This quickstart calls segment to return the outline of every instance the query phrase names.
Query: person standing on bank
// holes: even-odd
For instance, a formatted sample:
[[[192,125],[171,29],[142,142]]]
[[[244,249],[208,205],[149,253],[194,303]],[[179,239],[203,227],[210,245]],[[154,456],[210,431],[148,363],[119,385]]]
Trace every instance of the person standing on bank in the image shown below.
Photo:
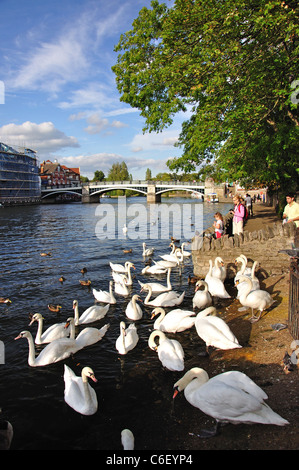
[[[248,214],[249,216],[253,216],[252,200],[251,196],[247,193],[245,199],[245,203],[247,208]]]
[[[217,239],[221,237],[223,235],[224,231],[224,226],[223,217],[221,213],[220,212],[216,212],[214,216],[215,219],[214,224],[215,231],[215,235]]]
[[[245,212],[245,208],[243,204],[241,203],[241,199],[238,195],[234,195],[233,201],[235,205],[233,212],[234,213],[233,220],[233,235],[243,233],[243,227]]]
[[[288,193],[286,196],[286,200],[287,204],[284,209],[283,216],[283,223],[295,222],[297,229],[299,226],[299,205],[295,200],[295,193]]]

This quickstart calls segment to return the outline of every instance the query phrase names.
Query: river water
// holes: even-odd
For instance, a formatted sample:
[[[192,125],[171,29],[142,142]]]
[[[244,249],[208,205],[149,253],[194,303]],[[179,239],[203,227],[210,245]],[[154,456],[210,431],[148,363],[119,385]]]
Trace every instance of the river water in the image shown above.
[[[113,450],[122,449],[120,435],[122,428],[130,428],[134,434],[136,449],[170,449],[170,428],[176,419],[173,414],[172,395],[173,385],[184,373],[169,371],[163,368],[156,353],[148,347],[148,338],[153,328],[153,320],[149,319],[152,308],[142,305],[143,318],[136,322],[139,340],[135,349],[122,357],[115,348],[120,321],[130,322],[125,315],[125,308],[133,293],[141,293],[138,281],[157,280],[157,276],[141,275],[145,262],[142,253],[142,242],[155,249],[153,259],[157,261],[160,255],[170,252],[169,244],[171,235],[181,233],[181,242],[190,240],[193,231],[201,227],[192,217],[202,218],[203,230],[212,224],[215,211],[226,213],[232,204],[210,204],[192,199],[175,198],[171,199],[163,198],[160,205],[148,205],[143,198],[130,198],[125,201],[102,199],[100,204],[64,204],[6,208],[0,208],[0,236],[1,244],[0,297],[8,297],[13,302],[9,305],[0,304],[0,340],[4,350],[0,363],[0,417],[10,421],[15,429],[11,449],[30,450],[52,449],[59,450]],[[29,313],[41,313],[44,318],[44,329],[56,322],[63,322],[73,314],[73,299],[78,299],[80,314],[95,302],[91,288],[80,285],[79,280],[84,278],[80,270],[86,266],[85,279],[91,279],[91,287],[106,290],[112,277],[109,262],[124,264],[128,260],[135,264],[133,285],[129,297],[116,295],[117,303],[111,306],[105,318],[88,326],[99,328],[109,322],[109,329],[101,341],[80,351],[66,360],[43,367],[29,367],[28,362],[28,344],[26,339],[13,340],[22,330],[29,330],[35,337],[37,322],[29,326]],[[64,363],[79,376],[83,366],[91,366],[98,381],[90,384],[97,392],[98,410],[92,417],[78,414],[64,402]],[[193,285],[188,285],[188,275],[193,273],[192,260],[187,260],[182,267],[173,269],[171,275],[172,288],[180,293],[186,291],[181,307],[192,310]],[[197,354],[203,346],[194,329],[175,335],[185,350],[185,370],[197,364]],[[170,206],[175,203],[175,217],[170,221],[154,209]],[[51,303],[63,306],[59,314],[50,312],[46,306]],[[125,238],[122,232],[123,220],[127,223],[129,230]],[[158,282],[166,283],[166,275],[160,275]],[[139,208],[142,217],[133,216]],[[123,253],[123,249],[133,249],[130,254]],[[62,276],[66,279],[62,284],[58,279]],[[76,327],[77,334],[85,326]],[[41,256],[42,252],[52,254],[46,257]],[[36,346],[37,353],[44,347]],[[158,215],[154,220],[149,215],[153,214]]]

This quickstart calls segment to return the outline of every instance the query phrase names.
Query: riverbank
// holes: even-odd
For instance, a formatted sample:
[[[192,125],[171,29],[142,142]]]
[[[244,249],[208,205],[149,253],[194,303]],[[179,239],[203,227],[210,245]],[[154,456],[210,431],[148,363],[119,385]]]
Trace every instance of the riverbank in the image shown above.
[[[289,421],[288,425],[283,427],[267,425],[228,425],[223,427],[219,435],[209,439],[201,439],[189,433],[197,434],[202,428],[212,428],[214,420],[192,406],[188,403],[182,393],[174,405],[176,412],[176,416],[180,416],[180,431],[181,441],[177,443],[180,449],[191,450],[296,450],[299,446],[299,377],[297,365],[293,365],[293,371],[284,370],[283,363],[285,352],[292,353],[291,343],[294,339],[287,328],[277,331],[271,327],[276,323],[288,324],[289,280],[289,274],[281,275],[275,275],[264,278],[258,270],[257,272],[262,288],[268,291],[276,301],[272,308],[256,323],[250,323],[251,312],[242,310],[242,306],[236,298],[236,289],[232,283],[227,284],[227,289],[232,297],[221,302],[217,308],[218,315],[226,321],[242,346],[242,349],[235,349],[227,351],[214,350],[209,358],[198,358],[198,366],[206,370],[210,377],[229,370],[238,370],[243,372],[256,382],[268,395],[267,403],[276,412]],[[274,209],[263,204],[254,204],[253,211],[253,216],[248,219],[244,230],[255,231],[279,221]]]

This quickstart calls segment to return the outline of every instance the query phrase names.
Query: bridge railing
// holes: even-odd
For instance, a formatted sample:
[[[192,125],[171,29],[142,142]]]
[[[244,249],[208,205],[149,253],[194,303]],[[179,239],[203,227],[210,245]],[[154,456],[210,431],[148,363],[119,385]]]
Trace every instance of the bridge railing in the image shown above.
[[[195,182],[197,181],[191,182],[182,182],[177,180],[169,181],[165,181],[137,180],[128,180],[126,181],[104,181],[92,182],[84,183],[81,185],[87,186],[108,185],[106,186],[115,185],[144,185],[153,184],[161,186],[162,185],[168,185],[173,186],[171,185],[186,186],[204,186],[204,182]]]

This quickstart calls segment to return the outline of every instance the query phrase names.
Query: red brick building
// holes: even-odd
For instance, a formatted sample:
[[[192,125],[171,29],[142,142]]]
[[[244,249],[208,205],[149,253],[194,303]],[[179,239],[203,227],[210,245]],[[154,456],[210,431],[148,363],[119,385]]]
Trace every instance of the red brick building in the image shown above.
[[[40,166],[40,174],[42,187],[50,186],[51,187],[73,187],[80,186],[80,168],[69,168],[64,165],[62,165],[56,161],[53,163],[49,160],[42,162]]]

